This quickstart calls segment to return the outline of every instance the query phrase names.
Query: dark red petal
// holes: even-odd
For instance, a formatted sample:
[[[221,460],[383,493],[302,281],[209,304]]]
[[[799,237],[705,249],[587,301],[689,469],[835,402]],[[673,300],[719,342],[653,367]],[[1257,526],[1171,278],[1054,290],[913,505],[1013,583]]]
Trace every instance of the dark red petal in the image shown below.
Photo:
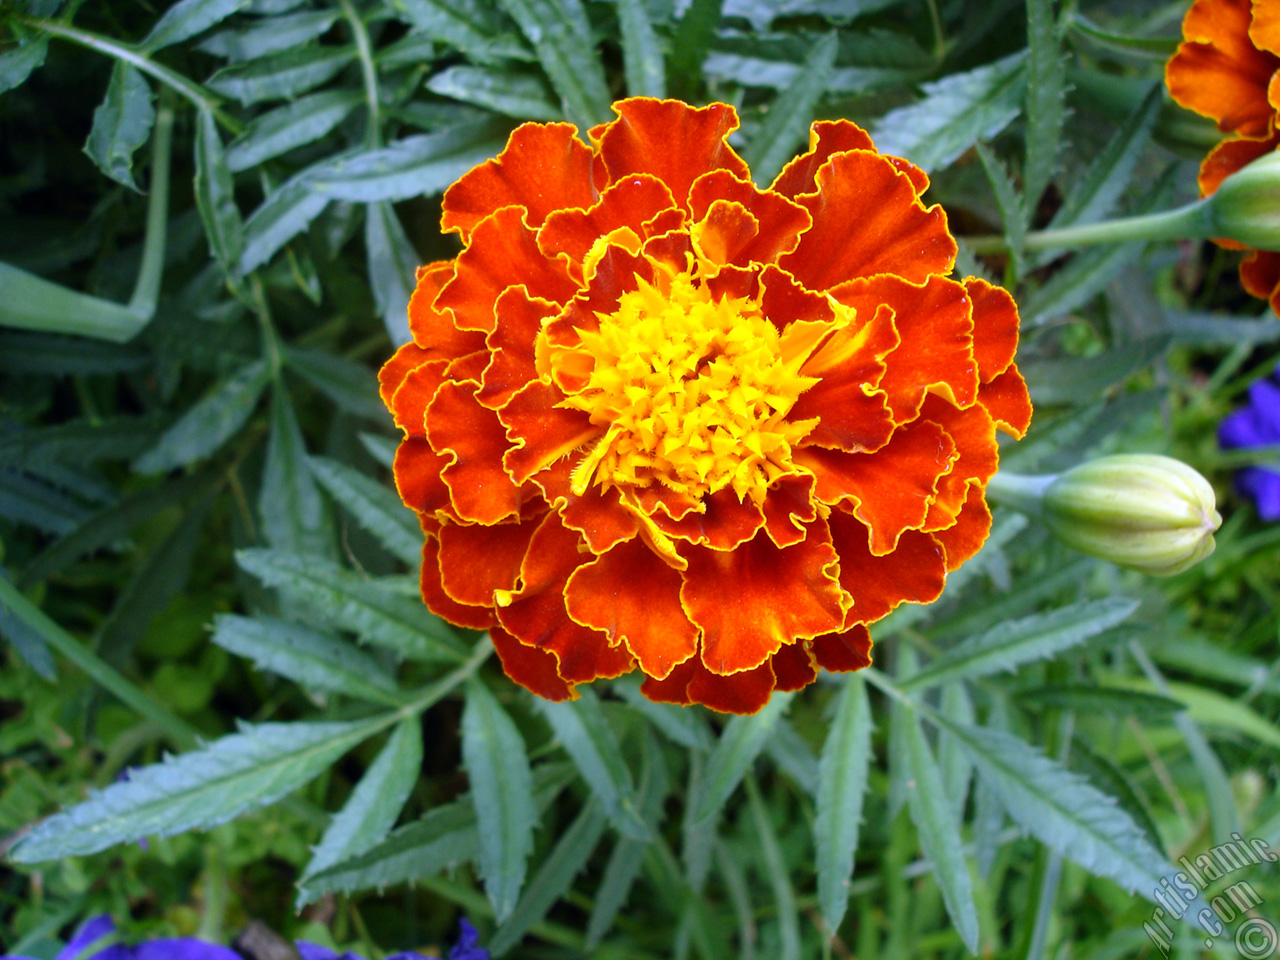
[[[503,456],[508,447],[506,434],[494,411],[482,407],[474,398],[479,386],[475,381],[450,382],[442,384],[427,411],[426,420],[428,436],[433,447],[451,462],[440,475],[449,488],[454,507],[460,518],[486,524],[496,523],[519,513],[521,501],[520,490],[503,469]]]
[[[388,410],[392,410],[392,398],[410,371],[428,361],[431,357],[413,342],[400,346],[381,368],[378,375],[380,396]]]
[[[567,608],[571,618],[586,626],[605,631],[613,644],[623,643],[636,658],[642,671],[648,676],[661,679],[669,675],[674,667],[692,657],[697,649],[698,631],[685,614],[680,601],[681,575],[650,551],[643,541],[633,539],[618,545],[592,562],[578,568],[569,579],[565,592]]]
[[[534,344],[545,320],[559,313],[561,308],[551,301],[530,297],[525,288],[517,286],[504,291],[495,304],[496,325],[486,338],[490,359],[482,374],[482,386],[476,398],[481,404],[492,409],[500,408],[525,384],[537,378]]]
[[[817,671],[806,641],[798,641],[794,643],[784,645],[770,661],[776,678],[776,688],[779,692],[796,691],[804,688],[816,679]]]
[[[397,489],[404,503],[410,508],[430,515],[443,510],[452,512],[449,489],[442,479],[441,473],[449,463],[448,459],[434,452],[425,437],[416,437],[403,440],[397,449],[394,463],[393,474]]]
[[[437,310],[449,309],[453,312],[457,329],[490,332],[495,326],[494,307],[499,296],[511,286],[524,285],[531,296],[564,303],[576,293],[577,285],[561,261],[546,257],[537,247],[535,233],[522,221],[523,209],[507,206],[476,225],[470,244],[457,258],[455,276],[445,284],[435,302]]]
[[[667,677],[660,679],[646,676],[640,688],[643,695],[651,701],[663,703],[672,703],[685,706],[693,703],[688,694],[688,686],[693,676],[701,667],[699,658],[695,656],[674,668]]]
[[[838,509],[832,511],[828,519],[834,547],[840,558],[840,584],[853,598],[853,605],[848,614],[847,623],[870,623],[880,619],[902,602],[931,603],[940,596],[945,583],[946,567],[944,551],[931,535],[917,531],[904,531],[893,551],[881,557],[870,552],[870,530],[856,518]]]
[[[507,676],[521,686],[540,697],[557,702],[576,698],[573,684],[568,683],[557,673],[557,661],[555,655],[544,650],[524,644],[499,627],[494,626],[488,629],[490,637]]]
[[[642,237],[647,223],[664,211],[676,207],[671,192],[661,180],[647,174],[637,174],[615,182],[602,193],[599,201],[589,209],[562,209],[550,214],[538,234],[538,245],[549,257],[562,253],[580,264],[597,240],[618,228],[629,227]]]
[[[936,499],[931,506],[926,530],[949,525],[958,514],[967,497],[969,487],[974,484],[984,489],[998,467],[998,447],[995,435],[995,425],[985,407],[979,403],[962,411],[941,397],[929,396],[921,414],[944,428],[955,444],[957,455],[950,472],[939,479]]]
[[[823,635],[811,641],[810,648],[816,662],[823,669],[829,672],[848,672],[858,670],[870,665],[872,661],[871,654],[872,641],[867,627],[862,624],[858,624],[842,632]]]
[[[515,589],[521,566],[533,534],[541,522],[542,516],[536,516],[519,523],[500,524],[492,526],[444,523],[439,532],[439,558],[442,588],[451,598],[460,603],[493,607],[495,590],[510,591]]]
[[[691,702],[702,704],[716,711],[741,715],[755,714],[767,704],[777,682],[769,660],[755,668],[739,672],[729,676],[718,675],[710,671],[695,657],[689,661],[695,664],[686,692]]]
[[[443,588],[439,554],[439,545],[436,537],[428,535],[424,540],[423,561],[420,576],[420,590],[425,604],[431,612],[453,624],[472,629],[484,630],[489,628],[496,622],[492,605],[471,605],[460,603],[448,595]]]
[[[726,487],[701,499],[706,510],[699,512],[688,511],[678,520],[671,519],[660,509],[652,514],[656,527],[669,536],[710,547],[715,550],[733,550],[740,544],[752,538],[765,522],[762,510],[749,499],[740,501],[730,488]]]
[[[727,143],[727,138],[739,125],[734,107],[718,102],[696,109],[680,101],[633,98],[615,103],[613,108],[620,118],[609,124],[600,137],[600,154],[611,181],[616,182],[633,173],[651,173],[669,187],[678,206],[687,208],[690,188],[697,177],[711,170],[724,169],[744,178],[750,178],[747,166]]]
[[[417,366],[406,375],[392,398],[391,408],[395,423],[410,437],[425,437],[425,412],[440,386],[445,380],[447,360],[433,360]]]
[[[554,385],[536,379],[516,393],[497,414],[507,431],[507,435],[515,446],[505,454],[503,463],[517,483],[523,483],[532,476],[603,433],[605,428],[592,424],[586,412],[555,406],[565,397]]]
[[[922,283],[932,275],[950,274],[957,247],[948,231],[946,214],[940,206],[923,207],[910,177],[898,171],[890,161],[866,150],[835,154],[818,172],[818,192],[797,197],[813,217],[813,227],[802,236],[796,251],[779,259],[779,264],[812,290],[825,290],[857,278],[890,273],[914,283]]]
[[[933,532],[932,536],[941,544],[946,553],[947,571],[953,571],[976,554],[985,542],[991,528],[991,515],[985,501],[983,491],[977,487],[971,487],[965,504],[956,523],[951,527]]]
[[[1263,140],[1235,138],[1222,141],[1213,148],[1202,162],[1198,178],[1201,195],[1207,196],[1215,192],[1226,177],[1238,171],[1251,162],[1274,151],[1280,142],[1280,138],[1274,136]],[[1235,249],[1243,246],[1234,241],[1219,240],[1220,245]]]
[[[453,312],[435,307],[439,293],[455,274],[455,261],[442,261],[418,268],[417,282],[408,307],[409,326],[415,342],[427,352],[430,358],[452,360],[484,348],[484,335],[474,330],[461,330],[456,326]]]
[[[542,491],[547,501],[558,511],[565,526],[582,534],[589,550],[595,554],[603,554],[620,542],[636,537],[640,523],[632,511],[622,506],[619,490],[612,487],[605,491],[596,485],[589,486],[581,496],[572,492],[570,480],[573,468],[581,461],[583,455],[579,454],[560,459],[533,477],[533,481]]]
[[[816,505],[814,495],[815,478],[808,474],[798,474],[783,477],[773,483],[767,492],[763,507],[765,518],[765,531],[778,547],[783,547],[798,543],[806,537],[808,524],[816,518]]]
[[[576,127],[567,123],[526,123],[513,131],[504,150],[496,157],[472,169],[447,190],[444,196],[441,228],[446,232],[458,230],[466,237],[484,218],[503,207],[518,205],[528,210],[528,223],[538,226],[552,211],[570,207],[589,207],[595,200],[592,178],[592,151],[576,137]]]
[[[837,582],[838,560],[823,522],[815,521],[803,542],[781,549],[763,534],[727,553],[693,545],[680,551],[688,563],[681,597],[688,616],[703,630],[702,660],[713,673],[727,675],[759,667],[784,644],[840,628],[848,600]]]

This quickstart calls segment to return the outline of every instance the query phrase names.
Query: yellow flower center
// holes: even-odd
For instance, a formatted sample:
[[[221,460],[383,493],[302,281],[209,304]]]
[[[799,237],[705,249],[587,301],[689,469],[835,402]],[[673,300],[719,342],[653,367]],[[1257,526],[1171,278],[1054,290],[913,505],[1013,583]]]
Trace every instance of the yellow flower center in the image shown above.
[[[807,350],[788,358],[777,328],[761,312],[758,304],[748,299],[714,299],[704,283],[687,273],[673,277],[665,293],[649,284],[623,295],[615,313],[598,315],[599,331],[580,330],[581,344],[552,358],[552,365],[591,370],[584,386],[563,403],[589,413],[592,422],[608,429],[575,470],[572,487],[580,494],[593,482],[602,486],[645,487],[656,481],[697,499],[731,485],[738,498],[761,502],[769,485],[778,477],[792,472],[791,449],[818,421],[787,422],[786,417],[800,394],[818,381],[798,374]]]

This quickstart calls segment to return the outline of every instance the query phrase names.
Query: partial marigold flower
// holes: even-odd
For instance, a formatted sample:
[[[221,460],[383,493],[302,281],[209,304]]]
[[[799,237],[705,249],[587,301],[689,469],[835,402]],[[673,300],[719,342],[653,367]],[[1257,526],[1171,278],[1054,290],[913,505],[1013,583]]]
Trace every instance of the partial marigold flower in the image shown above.
[[[575,685],[640,669],[650,699],[752,714],[777,690],[802,689],[822,670],[853,671],[870,663],[869,625],[903,602],[932,602],[948,575],[982,545],[991,524],[983,492],[997,465],[996,429],[1021,437],[1032,411],[1015,359],[1019,315],[1010,295],[980,279],[950,280],[956,249],[942,209],[921,203],[928,177],[906,161],[880,155],[865,132],[846,120],[814,124],[808,149],[762,190],[726,139],[739,123],[733,107],[641,98],[616,103],[617,120],[592,129],[587,147],[568,123],[524,124],[499,156],[466,173],[444,196],[442,224],[464,242],[456,259],[422,267],[409,311],[413,339],[381,371],[382,395],[405,434],[394,465],[397,486],[425,529],[422,594],[429,609],[455,624],[489,631],[508,676],[543,698],[571,699]]]
[[[1271,0],[1195,0],[1183,20],[1183,41],[1166,66],[1165,79],[1172,98],[1184,107],[1216,121],[1220,130],[1230,135],[1217,145],[1202,162],[1198,181],[1202,197],[1214,194],[1225,179],[1280,146],[1277,117],[1280,106],[1280,7]],[[1250,294],[1270,301],[1273,309],[1280,313],[1280,253],[1252,249],[1240,267],[1241,283]],[[1248,249],[1244,243],[1219,238],[1216,242],[1231,249]]]

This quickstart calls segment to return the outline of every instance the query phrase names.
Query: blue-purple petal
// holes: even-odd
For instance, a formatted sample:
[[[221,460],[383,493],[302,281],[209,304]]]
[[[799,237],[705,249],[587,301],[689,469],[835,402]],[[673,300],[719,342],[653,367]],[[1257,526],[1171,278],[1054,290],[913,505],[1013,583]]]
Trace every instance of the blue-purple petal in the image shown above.
[[[488,950],[479,946],[479,933],[465,917],[459,917],[459,923],[460,931],[458,939],[447,956],[447,960],[491,960]]]

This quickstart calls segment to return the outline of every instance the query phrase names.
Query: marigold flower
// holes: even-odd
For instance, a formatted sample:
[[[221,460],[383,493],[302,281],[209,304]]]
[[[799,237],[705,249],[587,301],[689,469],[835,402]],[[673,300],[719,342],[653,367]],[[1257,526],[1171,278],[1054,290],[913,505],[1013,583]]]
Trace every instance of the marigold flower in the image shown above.
[[[466,173],[444,196],[442,224],[465,244],[457,259],[421,267],[409,311],[414,341],[400,349],[381,371],[382,395],[405,434],[394,465],[398,489],[425,529],[422,594],[429,609],[455,624],[489,631],[508,676],[544,698],[571,699],[576,684],[641,669],[650,699],[754,713],[778,690],[797,690],[814,680],[817,670],[853,671],[870,663],[869,625],[903,601],[930,602],[939,596],[946,575],[979,549],[991,525],[983,491],[997,464],[996,428],[1021,437],[1032,410],[1015,362],[1019,317],[1010,295],[980,279],[950,280],[956,249],[942,209],[921,204],[927,175],[906,161],[878,154],[866,133],[846,120],[815,123],[808,148],[762,191],[726,139],[738,124],[730,106],[631,98],[613,106],[619,119],[592,129],[587,147],[568,123],[524,124],[499,156]]]
[[[1202,196],[1214,194],[1225,178],[1280,146],[1277,118],[1280,99],[1280,5],[1271,0],[1195,0],[1183,21],[1183,41],[1166,66],[1165,77],[1170,94],[1177,103],[1217,122],[1219,129],[1232,135],[1218,144],[1202,162],[1198,181]],[[1280,313],[1280,253],[1253,249],[1240,266],[1241,283],[1251,295],[1270,300],[1273,309]],[[1221,246],[1245,250],[1244,244],[1219,238]]]

